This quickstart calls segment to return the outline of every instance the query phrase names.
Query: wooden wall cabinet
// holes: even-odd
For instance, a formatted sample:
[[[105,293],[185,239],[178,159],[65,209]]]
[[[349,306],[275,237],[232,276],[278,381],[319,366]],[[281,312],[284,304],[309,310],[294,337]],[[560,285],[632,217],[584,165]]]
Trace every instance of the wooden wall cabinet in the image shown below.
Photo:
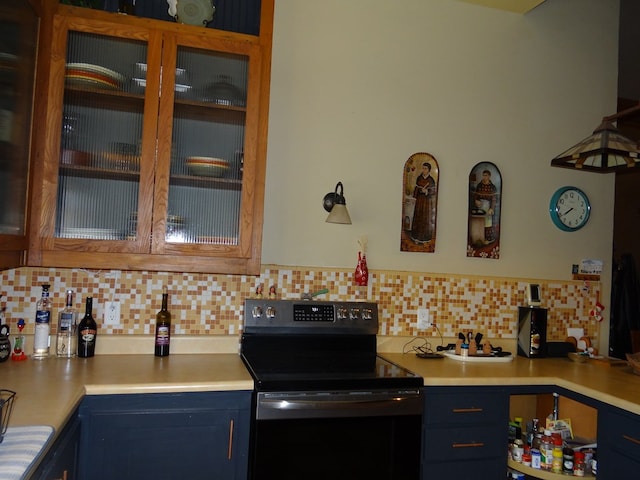
[[[34,160],[34,192],[28,264],[34,266],[245,274],[259,274],[260,264],[273,9],[273,0],[262,0],[259,36],[61,5],[51,15],[39,66],[47,78],[40,83],[38,154]]]
[[[38,36],[39,15],[28,0],[0,0],[0,269],[17,267],[23,263],[24,253],[27,249],[27,210],[32,106]]]

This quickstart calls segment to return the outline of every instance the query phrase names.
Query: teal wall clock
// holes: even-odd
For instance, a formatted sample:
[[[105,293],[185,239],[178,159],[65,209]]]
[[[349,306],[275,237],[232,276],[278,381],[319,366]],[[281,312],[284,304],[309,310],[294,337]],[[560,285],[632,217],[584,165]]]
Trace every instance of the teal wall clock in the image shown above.
[[[549,214],[555,226],[564,231],[571,232],[579,230],[587,224],[590,216],[591,207],[590,202],[587,196],[583,191],[576,187],[570,186],[565,186],[558,189],[551,197],[549,208]]]

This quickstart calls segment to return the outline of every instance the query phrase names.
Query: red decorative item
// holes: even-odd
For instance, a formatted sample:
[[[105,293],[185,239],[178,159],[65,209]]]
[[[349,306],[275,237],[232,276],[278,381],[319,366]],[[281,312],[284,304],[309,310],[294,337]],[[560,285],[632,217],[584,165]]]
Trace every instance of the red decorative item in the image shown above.
[[[358,252],[358,261],[357,266],[355,272],[355,279],[356,285],[361,286],[367,286],[368,282],[368,269],[366,259],[366,255],[361,252]]]

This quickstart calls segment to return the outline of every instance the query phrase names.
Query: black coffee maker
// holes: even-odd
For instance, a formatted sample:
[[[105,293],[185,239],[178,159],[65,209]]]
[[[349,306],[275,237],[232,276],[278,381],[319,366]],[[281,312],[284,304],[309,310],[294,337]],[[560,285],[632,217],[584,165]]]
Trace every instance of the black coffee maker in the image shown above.
[[[535,306],[518,307],[518,334],[517,351],[518,355],[530,358],[538,358],[545,357],[547,352],[547,309]]]

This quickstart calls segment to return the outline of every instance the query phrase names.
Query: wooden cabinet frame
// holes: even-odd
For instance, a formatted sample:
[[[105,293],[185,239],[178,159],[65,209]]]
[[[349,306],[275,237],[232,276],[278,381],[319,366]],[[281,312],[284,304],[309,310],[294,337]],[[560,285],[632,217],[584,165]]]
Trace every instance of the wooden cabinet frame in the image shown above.
[[[46,36],[41,43],[39,69],[41,73],[36,100],[36,152],[33,157],[33,195],[31,201],[31,232],[27,264],[33,266],[216,273],[259,274],[262,234],[273,9],[273,0],[262,0],[260,36],[254,36],[60,5],[44,21],[49,24],[42,29]],[[172,93],[158,98],[146,98],[142,131],[142,151],[138,200],[138,234],[135,240],[87,240],[55,237],[55,214],[59,168],[60,136],[62,118],[67,31],[79,31],[147,42],[149,70],[147,89]],[[176,50],[181,46],[245,55],[249,63],[249,73],[244,141],[244,164],[238,245],[170,243],[164,241],[165,236],[174,102],[171,76],[165,75],[160,86],[152,72],[161,67],[167,71],[175,69]],[[118,92],[114,92],[112,101],[118,101]],[[180,108],[190,108],[184,101]]]

